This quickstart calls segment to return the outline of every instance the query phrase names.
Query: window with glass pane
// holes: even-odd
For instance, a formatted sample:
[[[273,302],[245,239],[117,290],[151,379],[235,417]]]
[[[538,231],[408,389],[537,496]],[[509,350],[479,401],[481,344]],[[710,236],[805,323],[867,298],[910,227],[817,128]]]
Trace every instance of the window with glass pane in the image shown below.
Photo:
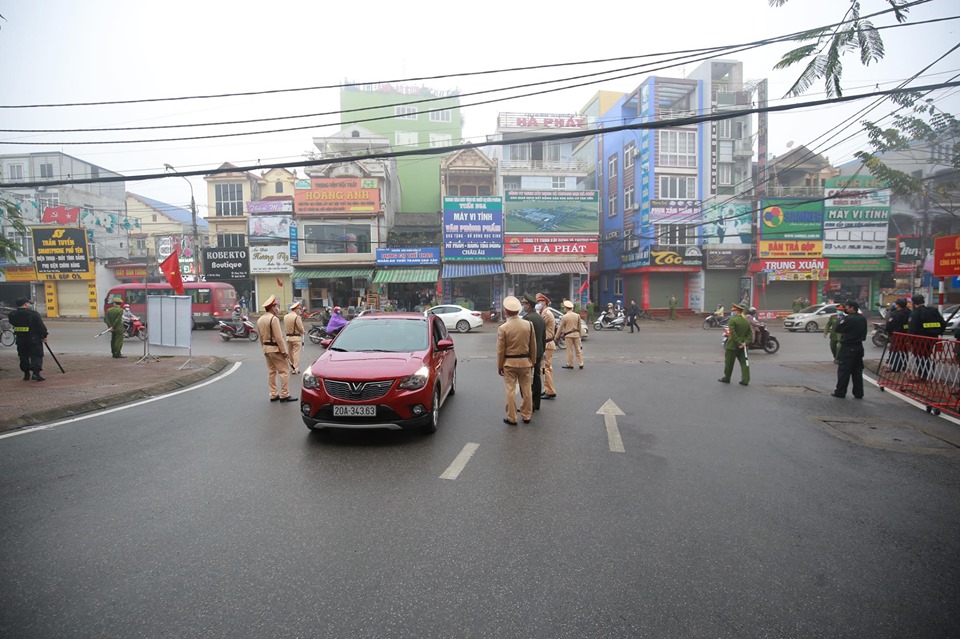
[[[658,140],[659,166],[692,167],[697,167],[696,156],[696,131],[660,130]]]
[[[17,180],[23,178],[23,164],[12,164],[8,166],[8,178],[11,180]]]
[[[608,201],[608,216],[611,217],[615,216],[617,213],[617,195],[614,193],[609,196]]]
[[[719,139],[730,139],[732,136],[732,121],[728,119],[726,120],[721,120],[717,121],[717,135]]]
[[[217,235],[217,248],[243,248],[246,246],[245,235],[240,233],[222,233]]]
[[[40,165],[40,178],[53,178],[53,163],[44,163]]]
[[[623,280],[622,276],[614,276],[614,294],[618,296],[623,296]]]
[[[34,254],[34,249],[32,233],[18,233],[11,229],[6,230],[6,237],[15,246],[17,246],[21,249],[19,255],[32,258]]]
[[[441,110],[439,111],[431,111],[429,114],[429,120],[435,122],[452,122],[452,116],[450,110]]]
[[[418,111],[416,107],[403,105],[399,105],[395,107],[395,114],[397,119],[410,120],[416,120],[418,116]]]
[[[609,158],[608,163],[608,179],[617,177],[617,156],[615,155]]]
[[[733,169],[734,165],[729,163],[720,163],[717,165],[718,171],[718,185],[731,185],[733,182]]]
[[[369,254],[371,250],[371,230],[369,225],[331,224],[306,224],[304,230],[304,242],[305,252],[309,254]]]
[[[417,146],[419,141],[417,132],[397,131],[395,134],[396,145],[399,147],[413,147]]]
[[[543,151],[544,161],[553,162],[559,162],[563,159],[562,148],[560,144],[556,143],[545,143],[543,146]]]
[[[430,146],[433,148],[438,147],[449,146],[452,142],[452,138],[450,134],[438,134],[432,133],[429,134]]]
[[[696,178],[691,176],[660,176],[659,181],[659,190],[658,197],[661,199],[696,199]]]
[[[662,246],[682,246],[696,244],[696,225],[684,224],[659,224],[655,226],[656,244]]]
[[[560,176],[553,176],[552,179],[552,189],[557,190],[564,190],[566,187],[566,177]]]
[[[239,216],[243,215],[243,192],[242,183],[234,183],[230,184],[215,184],[215,210],[217,216]]]
[[[625,169],[631,168],[634,164],[634,158],[635,144],[631,143],[625,147],[624,152],[624,163],[623,165]]]
[[[507,147],[509,159],[516,161],[528,161],[530,158],[530,144],[515,144]]]
[[[634,204],[634,195],[635,191],[633,187],[629,187],[624,190],[624,208],[626,212],[632,209]]]

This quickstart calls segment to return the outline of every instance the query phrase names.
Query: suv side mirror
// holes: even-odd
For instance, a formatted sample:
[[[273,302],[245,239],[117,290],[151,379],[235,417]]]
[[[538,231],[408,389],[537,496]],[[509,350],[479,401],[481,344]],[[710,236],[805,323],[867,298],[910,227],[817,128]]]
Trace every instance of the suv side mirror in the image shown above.
[[[320,346],[325,349],[329,348],[333,340],[329,338],[325,338],[320,341]]]
[[[438,341],[436,347],[437,351],[444,351],[453,349],[454,343],[452,339],[446,338]]]

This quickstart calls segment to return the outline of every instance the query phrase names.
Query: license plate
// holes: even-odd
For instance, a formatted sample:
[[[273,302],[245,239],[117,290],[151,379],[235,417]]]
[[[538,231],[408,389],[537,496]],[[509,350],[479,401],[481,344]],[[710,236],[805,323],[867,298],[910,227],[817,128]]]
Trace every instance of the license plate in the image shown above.
[[[358,405],[333,405],[333,415],[337,417],[376,417],[376,406]]]

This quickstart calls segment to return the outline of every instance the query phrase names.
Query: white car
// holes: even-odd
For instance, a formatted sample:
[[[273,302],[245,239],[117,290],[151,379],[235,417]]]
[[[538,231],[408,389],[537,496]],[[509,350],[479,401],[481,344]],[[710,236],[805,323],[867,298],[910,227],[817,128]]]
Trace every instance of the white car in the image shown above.
[[[481,313],[458,305],[448,304],[435,306],[424,312],[425,316],[435,315],[441,318],[448,330],[455,330],[460,333],[466,333],[473,329],[478,328],[483,324]]]
[[[790,332],[794,332],[801,329],[807,332],[815,332],[824,328],[831,315],[836,314],[838,306],[834,304],[816,304],[808,307],[796,313],[791,314],[784,319],[784,328]]]

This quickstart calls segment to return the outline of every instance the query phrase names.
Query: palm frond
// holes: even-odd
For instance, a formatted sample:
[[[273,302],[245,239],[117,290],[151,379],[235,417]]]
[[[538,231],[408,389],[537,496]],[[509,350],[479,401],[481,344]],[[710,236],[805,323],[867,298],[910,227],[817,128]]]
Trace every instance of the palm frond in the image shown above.
[[[819,55],[812,58],[793,85],[784,96],[786,98],[797,97],[803,94],[818,79],[823,76],[826,60],[825,56]]]
[[[815,44],[809,44],[794,49],[784,54],[781,59],[774,67],[774,69],[783,69],[793,65],[802,61],[814,53],[819,45]]]
[[[907,0],[888,0],[888,2],[894,10],[895,17],[898,23],[904,23],[907,19],[907,14],[909,11],[909,7],[903,6],[907,4]]]

